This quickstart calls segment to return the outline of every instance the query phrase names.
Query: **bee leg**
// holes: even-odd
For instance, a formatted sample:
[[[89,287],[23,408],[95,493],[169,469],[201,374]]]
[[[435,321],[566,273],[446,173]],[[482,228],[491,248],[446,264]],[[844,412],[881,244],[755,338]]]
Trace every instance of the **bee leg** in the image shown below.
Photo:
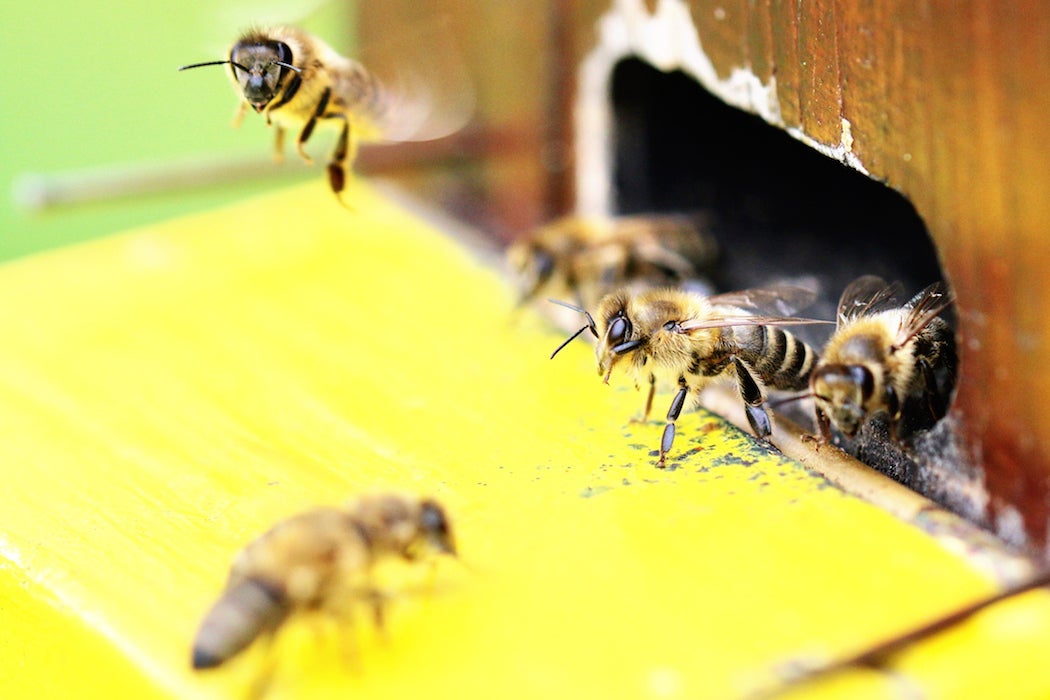
[[[234,128],[238,128],[240,127],[247,112],[248,106],[247,102],[240,102],[234,113],[231,123]]]
[[[312,158],[304,151],[303,147],[310,137],[316,125],[317,119],[323,115],[328,103],[331,92],[329,88],[325,88],[314,112],[304,125],[298,136],[296,146],[297,152],[302,159],[307,163],[313,163]]]
[[[772,431],[770,418],[763,405],[765,401],[760,388],[748,368],[739,358],[733,357],[733,361],[736,367],[739,389],[745,404],[745,411],[750,425],[757,438],[768,438]]]
[[[893,442],[898,442],[900,437],[899,432],[899,426],[902,415],[902,410],[900,401],[894,388],[890,384],[886,389],[885,394],[886,404],[889,415],[889,422],[888,429],[889,437]]]
[[[263,658],[258,672],[249,687],[247,697],[251,700],[261,699],[267,694],[276,671],[278,656],[275,652],[274,645],[275,634],[271,632],[262,636],[263,648]]]
[[[830,421],[825,412],[818,406],[815,410],[816,421],[820,435],[802,434],[801,441],[809,443],[813,443],[815,450],[819,451],[820,446],[826,444],[830,444],[832,440]]]
[[[343,127],[327,168],[330,186],[333,192],[342,200],[341,194],[345,188],[346,178],[346,163],[348,159],[352,162],[353,156],[351,149],[350,127],[349,123],[344,115],[332,115],[332,118],[338,118],[343,120]]]
[[[650,415],[655,393],[655,376],[652,374],[649,375],[649,387],[643,413],[641,419],[631,419],[630,423],[640,423],[645,424],[648,420]]]
[[[932,423],[936,422],[946,414],[948,403],[948,397],[939,386],[932,366],[925,358],[920,358],[917,363],[918,367],[922,374],[926,388],[924,394]]]
[[[819,406],[816,410],[817,421],[821,437],[826,443],[830,443],[832,439],[831,427],[830,420],[824,411]]]
[[[274,150],[273,157],[275,163],[283,163],[284,159],[284,152],[285,130],[282,126],[277,126],[275,130]]]
[[[662,469],[665,465],[665,456],[670,450],[674,440],[676,430],[675,425],[676,421],[682,410],[688,392],[688,388],[685,384],[684,379],[680,379],[680,388],[673,400],[667,414],[667,422],[664,429],[661,441],[659,459],[656,465]]]

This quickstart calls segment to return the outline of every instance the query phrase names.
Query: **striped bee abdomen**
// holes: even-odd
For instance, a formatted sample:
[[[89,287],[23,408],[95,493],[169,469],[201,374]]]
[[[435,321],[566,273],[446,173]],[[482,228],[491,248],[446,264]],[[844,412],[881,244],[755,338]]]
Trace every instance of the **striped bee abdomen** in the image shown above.
[[[761,326],[737,327],[734,331],[739,348],[738,354],[764,383],[774,388],[782,390],[800,390],[808,387],[809,377],[816,363],[817,357],[816,351],[791,333],[776,326]]]
[[[284,620],[290,611],[290,606],[283,592],[273,585],[258,578],[247,578],[227,589],[208,614],[202,624],[193,645],[192,662],[195,669],[211,668],[221,664],[247,647],[261,634],[273,632]]]

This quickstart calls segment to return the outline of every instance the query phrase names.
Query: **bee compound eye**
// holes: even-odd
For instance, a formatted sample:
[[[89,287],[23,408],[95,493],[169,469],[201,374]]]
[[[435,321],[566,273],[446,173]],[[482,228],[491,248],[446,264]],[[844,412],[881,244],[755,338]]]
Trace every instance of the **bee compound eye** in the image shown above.
[[[618,345],[624,342],[631,331],[631,323],[626,317],[620,316],[613,319],[608,330],[608,338],[611,345]]]
[[[852,365],[849,369],[849,373],[853,381],[860,387],[863,399],[867,399],[871,397],[874,391],[874,378],[870,370],[861,365]]]

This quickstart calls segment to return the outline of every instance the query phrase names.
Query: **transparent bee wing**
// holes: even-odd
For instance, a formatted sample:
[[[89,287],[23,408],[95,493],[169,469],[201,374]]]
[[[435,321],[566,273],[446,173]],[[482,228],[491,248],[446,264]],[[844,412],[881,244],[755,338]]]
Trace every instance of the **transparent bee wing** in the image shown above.
[[[742,290],[708,297],[708,301],[714,305],[724,305],[753,310],[779,317],[787,317],[812,303],[816,297],[816,292],[807,288],[793,285],[772,285],[768,287]]]
[[[680,322],[678,326],[681,330],[686,331],[711,328],[767,325],[771,326],[792,325],[832,324],[832,321],[795,317],[771,316],[758,316],[746,315],[744,316],[725,316],[706,319],[697,319]]]
[[[856,279],[847,286],[840,297],[837,316],[839,326],[859,317],[871,315],[891,307],[896,304],[896,300],[903,288],[898,281],[888,285],[880,276],[866,275]]]
[[[390,142],[433,140],[447,136],[463,128],[473,115],[475,103],[473,84],[461,51],[454,40],[452,28],[448,20],[438,19],[426,22],[426,29],[404,32],[399,36],[386,35],[380,40],[371,37],[359,54],[362,64],[377,77],[382,89],[381,107],[373,119],[379,140]]]
[[[953,295],[938,281],[930,285],[913,297],[904,307],[908,312],[903,321],[894,343],[896,347],[901,347],[923,330],[927,325],[953,302]]]

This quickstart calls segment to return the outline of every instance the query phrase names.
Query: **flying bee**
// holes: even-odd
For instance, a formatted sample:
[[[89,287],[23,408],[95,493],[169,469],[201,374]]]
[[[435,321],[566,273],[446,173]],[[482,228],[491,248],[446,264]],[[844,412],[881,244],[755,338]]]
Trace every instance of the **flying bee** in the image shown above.
[[[814,399],[817,422],[824,441],[831,441],[831,424],[848,437],[853,438],[865,422],[874,415],[884,413],[889,416],[891,437],[898,438],[902,427],[909,429],[929,427],[946,414],[954,382],[957,358],[954,335],[948,324],[939,316],[952,302],[952,295],[939,283],[931,284],[902,306],[894,300],[900,289],[900,284],[887,285],[880,277],[864,276],[849,284],[840,298],[836,331],[828,342],[811,376],[810,387]]]
[[[465,114],[451,115],[442,123],[432,117],[431,93],[418,86],[413,95],[408,81],[400,81],[397,90],[359,63],[339,54],[319,38],[292,26],[276,26],[271,28],[249,30],[234,42],[226,59],[182,66],[179,70],[215,65],[228,65],[230,78],[242,99],[234,118],[234,125],[238,126],[249,108],[265,116],[267,125],[275,125],[275,160],[283,160],[285,129],[297,130],[296,151],[305,162],[313,163],[304,148],[318,123],[334,125],[340,133],[326,168],[331,189],[340,199],[346,183],[348,165],[353,163],[359,139],[422,140],[436,138],[456,130],[467,119]],[[472,108],[472,99],[464,98],[456,108],[460,112]]]
[[[679,283],[698,278],[717,258],[717,243],[696,218],[682,215],[633,215],[610,218],[564,217],[539,228],[512,244],[507,251],[508,264],[519,275],[522,290],[521,303],[528,302],[540,296],[569,296],[584,307],[594,306],[607,292],[638,281],[648,287]]]
[[[193,644],[192,663],[195,670],[218,666],[248,647],[257,637],[271,638],[290,615],[300,611],[319,610],[340,619],[349,619],[354,604],[365,602],[371,604],[377,627],[382,625],[382,600],[371,579],[373,565],[382,558],[398,558],[413,561],[429,553],[456,555],[456,551],[449,521],[443,508],[433,500],[386,494],[364,497],[340,507],[327,507],[305,512],[283,521],[249,544],[235,557],[224,593],[205,616]]]
[[[667,414],[657,465],[662,467],[675,437],[675,423],[690,395],[696,400],[703,389],[715,382],[735,379],[752,429],[759,438],[767,438],[773,430],[765,406],[764,384],[783,391],[806,388],[817,354],[805,343],[777,326],[821,323],[825,321],[787,316],[812,302],[816,294],[804,288],[784,285],[707,297],[674,289],[652,289],[636,295],[620,290],[604,297],[593,315],[580,308],[588,323],[554,351],[552,358],[573,339],[588,329],[597,338],[596,353],[598,373],[607,384],[615,367],[623,366],[639,388],[646,381],[649,387],[642,420],[648,420],[658,380],[678,387]]]

